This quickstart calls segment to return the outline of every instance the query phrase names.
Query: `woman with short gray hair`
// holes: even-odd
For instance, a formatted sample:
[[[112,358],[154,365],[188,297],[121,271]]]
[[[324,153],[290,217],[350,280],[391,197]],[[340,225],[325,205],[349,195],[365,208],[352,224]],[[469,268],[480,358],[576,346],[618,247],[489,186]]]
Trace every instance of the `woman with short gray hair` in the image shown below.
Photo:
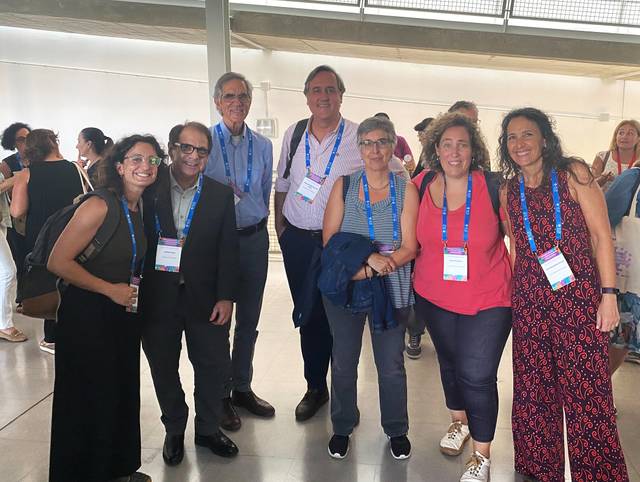
[[[403,355],[405,326],[410,306],[414,304],[410,262],[416,256],[417,246],[415,231],[418,203],[417,189],[403,177],[390,171],[389,164],[396,140],[394,126],[389,120],[375,117],[362,121],[356,133],[364,168],[335,182],[325,213],[323,227],[324,247],[319,285],[333,338],[332,361],[331,414],[334,434],[328,445],[329,455],[340,460],[347,455],[350,435],[360,419],[357,404],[357,370],[365,321],[368,319],[378,376],[381,418],[384,431],[390,441],[391,454],[396,460],[410,457],[411,447],[408,437],[407,389]]]

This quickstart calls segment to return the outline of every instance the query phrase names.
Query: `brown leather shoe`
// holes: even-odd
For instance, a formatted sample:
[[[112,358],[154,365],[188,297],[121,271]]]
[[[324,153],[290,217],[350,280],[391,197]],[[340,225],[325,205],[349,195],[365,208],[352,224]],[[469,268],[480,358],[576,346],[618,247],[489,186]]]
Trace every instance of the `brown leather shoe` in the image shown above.
[[[238,414],[233,405],[230,397],[222,398],[222,414],[220,422],[220,427],[228,431],[238,431],[241,427],[241,420]]]

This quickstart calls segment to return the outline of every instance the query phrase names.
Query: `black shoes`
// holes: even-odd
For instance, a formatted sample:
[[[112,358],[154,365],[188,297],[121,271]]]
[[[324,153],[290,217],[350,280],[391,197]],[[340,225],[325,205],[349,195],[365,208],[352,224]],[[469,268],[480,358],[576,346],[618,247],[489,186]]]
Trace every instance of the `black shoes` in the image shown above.
[[[406,435],[401,435],[403,436],[389,437],[390,446],[390,450],[392,455],[396,460],[400,460],[409,458],[411,454],[411,445],[409,440]]]
[[[304,421],[309,419],[315,415],[320,408],[329,400],[329,394],[327,388],[321,389],[308,389],[301,401],[297,406],[295,410],[296,421]]]
[[[235,431],[239,430],[241,426],[241,422],[240,418],[233,405],[230,397],[222,398],[222,414],[220,422],[220,426],[225,430],[230,431]]]
[[[330,440],[328,446],[328,451],[329,455],[333,458],[340,459],[344,459],[348,453],[349,447],[349,436],[343,436],[334,434]]]
[[[174,435],[166,434],[162,453],[165,463],[170,466],[174,466],[180,464],[184,456],[184,434]]]
[[[211,435],[195,435],[195,444],[201,446],[209,448],[216,455],[223,457],[235,457],[238,453],[238,447],[225,435],[219,430],[217,432]]]
[[[234,391],[231,400],[234,405],[245,409],[256,416],[268,418],[275,416],[275,411],[274,407],[264,400],[258,397],[253,391],[243,392]]]

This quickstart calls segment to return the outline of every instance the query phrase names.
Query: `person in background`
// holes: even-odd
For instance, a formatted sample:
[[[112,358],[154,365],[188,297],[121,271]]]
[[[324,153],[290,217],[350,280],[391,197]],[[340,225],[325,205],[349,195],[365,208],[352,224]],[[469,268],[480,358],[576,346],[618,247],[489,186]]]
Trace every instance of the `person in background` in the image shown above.
[[[611,232],[604,197],[587,164],[582,159],[566,156],[548,115],[536,108],[526,107],[511,111],[503,118],[499,140],[500,167],[507,182],[501,193],[501,204],[507,215],[507,224],[513,270],[513,325],[512,342],[514,387],[512,415],[512,425],[516,471],[525,476],[547,481],[563,481],[565,471],[564,448],[565,424],[571,476],[574,481],[601,480],[627,482],[629,478],[616,425],[608,357],[609,332],[618,325],[619,317],[616,301],[616,270]]]
[[[616,177],[629,168],[640,158],[640,122],[632,119],[622,121],[615,127],[608,151],[598,152],[591,166],[591,171],[597,182],[605,193]]]
[[[329,456],[341,459],[347,455],[350,435],[359,421],[357,402],[358,365],[362,346],[362,333],[367,319],[369,327],[378,376],[381,423],[388,438],[391,455],[398,460],[408,458],[412,452],[408,436],[407,388],[403,354],[405,326],[410,307],[414,302],[411,280],[411,262],[417,251],[415,232],[418,203],[417,189],[407,179],[392,172],[389,166],[396,139],[394,126],[387,118],[378,116],[364,120],[359,126],[357,133],[364,169],[335,181],[324,216],[323,239],[326,251],[337,240],[332,237],[346,235],[367,247],[361,263],[356,262],[347,288],[355,299],[356,284],[372,286],[371,277],[382,278],[386,300],[394,320],[385,318],[382,328],[378,324],[377,301],[354,311],[352,304],[344,305],[338,304],[325,293],[323,300],[333,338],[331,373],[331,416],[334,434],[328,445]],[[336,263],[337,255],[323,261],[323,270],[332,268],[328,265]],[[353,263],[350,250],[345,263]]]
[[[305,317],[295,315],[294,324],[300,327],[301,350],[304,362],[304,374],[308,389],[295,410],[296,420],[303,421],[312,417],[330,399],[326,380],[332,348],[332,337],[320,293],[314,283],[307,282],[312,268],[319,272],[319,255],[322,249],[322,227],[324,212],[334,181],[342,176],[353,173],[361,167],[362,163],[357,143],[357,124],[343,118],[340,112],[345,86],[340,76],[330,66],[322,65],[312,70],[304,83],[304,94],[312,117],[303,123],[305,129],[295,152],[290,152],[292,140],[298,123],[289,127],[283,137],[282,150],[277,170],[278,176],[275,186],[275,225],[282,253],[289,286],[297,314],[305,311]]]
[[[83,193],[83,187],[78,169],[70,162],[64,159],[60,153],[57,135],[53,131],[46,129],[35,129],[27,136],[26,143],[25,155],[29,162],[29,166],[17,173],[12,193],[12,200],[10,208],[11,215],[15,218],[26,215],[26,222],[25,245],[27,254],[32,251],[41,228],[49,217],[58,210],[73,203],[74,198]],[[55,354],[55,334],[56,324],[55,320],[44,319],[44,337],[39,346],[43,352]]]
[[[253,375],[253,357],[258,335],[258,326],[267,276],[269,243],[267,224],[272,183],[273,159],[272,144],[270,140],[249,128],[245,121],[250,109],[252,98],[252,86],[243,75],[229,71],[219,78],[214,89],[214,100],[216,108],[222,117],[221,122],[210,129],[213,144],[204,173],[207,176],[231,187],[234,191],[234,195],[239,251],[239,276],[236,300],[235,323],[231,361],[232,372],[223,392],[223,410],[220,425],[224,430],[239,430],[242,421],[233,405],[242,407],[254,415],[267,418],[275,415],[274,407],[254,393],[251,386]]]
[[[100,163],[106,156],[113,145],[113,140],[109,137],[104,135],[103,131],[94,127],[86,127],[79,132],[76,148],[78,151],[78,163],[86,170],[91,182],[94,186],[99,183],[98,176]]]
[[[404,167],[407,173],[407,180],[411,175],[416,167],[415,161],[412,152],[408,143],[404,137],[397,135],[397,142],[393,154],[400,162],[400,166]],[[389,115],[383,112],[379,112],[373,116],[376,117],[382,117],[390,121]],[[392,171],[398,173],[401,171],[391,163],[390,167]]]
[[[26,335],[16,328],[13,323],[13,303],[15,299],[17,283],[16,272],[16,268],[9,245],[6,238],[6,230],[11,224],[8,201],[7,197],[5,193],[13,184],[15,177],[5,180],[3,172],[0,172],[0,339],[12,342],[22,342],[27,340]]]
[[[463,100],[459,100],[449,107],[448,112],[451,113],[455,112],[467,116],[476,126],[479,122],[479,114],[478,109],[475,103],[471,101]]]
[[[435,174],[427,185],[421,200],[416,231],[420,250],[415,263],[416,317],[425,321],[438,357],[442,384],[451,421],[439,444],[442,453],[452,456],[460,455],[468,439],[472,438],[473,450],[460,482],[488,481],[490,476],[491,445],[495,435],[498,413],[497,373],[503,350],[511,329],[511,270],[500,219],[494,209],[485,172],[489,170],[489,155],[477,126],[469,117],[458,113],[446,113],[432,122],[427,133],[425,155],[429,168],[412,181],[422,189],[425,176],[432,170]]]
[[[638,360],[640,353],[640,281],[640,259],[631,252],[629,256],[617,256],[616,261],[624,271],[624,286],[617,286],[621,291],[618,295],[618,304],[621,318],[620,325],[612,332],[609,350],[609,371],[612,376],[627,357],[632,360]],[[640,203],[638,203],[640,180],[640,160],[635,165],[623,172],[613,180],[605,194],[610,225],[613,232],[622,221],[624,217],[630,216],[630,223],[624,228],[624,236],[631,239],[625,239],[626,246],[620,248],[626,250],[629,244],[640,246]]]
[[[141,465],[140,406],[140,361],[141,315],[137,313],[140,276],[147,246],[142,216],[141,195],[154,182],[164,154],[155,137],[134,135],[119,141],[103,164],[104,174],[101,178],[105,196],[113,196],[113,204],[98,196],[92,196],[79,206],[52,249],[47,267],[67,284],[58,311],[57,343],[52,418],[49,482],[152,482],[148,475],[136,472]],[[97,255],[82,265],[75,260],[91,242],[106,219],[115,216],[119,219],[115,232]]]
[[[424,119],[413,127],[416,132],[419,141],[421,145],[421,150],[416,167],[411,176],[413,178],[417,177],[418,174],[424,170],[427,163],[424,157],[424,148],[426,144],[426,134],[428,127],[433,120],[432,116]]]
[[[28,124],[17,122],[12,124],[3,131],[1,143],[2,147],[9,151],[17,150],[16,152],[3,160],[0,164],[0,170],[5,180],[9,180],[15,173],[20,171],[29,163],[25,157],[26,137],[32,131]],[[27,253],[26,248],[26,243],[24,235],[24,218],[11,219],[11,225],[7,227],[7,233],[6,235],[16,267],[18,276],[22,273],[25,257]],[[11,196],[11,191],[7,190],[7,195]]]

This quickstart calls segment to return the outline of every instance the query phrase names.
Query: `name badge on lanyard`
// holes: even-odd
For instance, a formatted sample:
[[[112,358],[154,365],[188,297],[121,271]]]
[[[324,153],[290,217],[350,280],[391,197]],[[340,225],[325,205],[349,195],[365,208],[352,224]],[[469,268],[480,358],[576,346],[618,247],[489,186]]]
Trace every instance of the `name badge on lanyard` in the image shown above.
[[[128,226],[132,245],[132,257],[130,267],[130,275],[129,286],[134,289],[135,296],[131,305],[126,307],[127,312],[137,313],[138,303],[138,293],[141,282],[141,276],[136,276],[137,254],[137,245],[134,228],[127,202],[124,196],[121,199],[121,203],[124,211]]]
[[[442,225],[443,259],[443,280],[463,282],[468,280],[468,238],[472,197],[472,174],[469,172],[468,179],[465,207],[463,234],[463,247],[451,247],[447,246],[448,238],[448,205],[446,195],[446,179],[443,190]]]
[[[215,130],[218,137],[223,158],[224,167],[228,185],[233,189],[234,195],[234,204],[237,205],[241,200],[245,194],[250,192],[250,188],[252,176],[253,156],[253,135],[247,125],[246,130],[245,130],[248,142],[247,169],[247,176],[242,190],[232,178],[228,154],[221,126],[220,123],[215,126]]]
[[[399,222],[397,205],[395,180],[393,174],[389,172],[389,182],[390,198],[392,210],[393,244],[385,244],[375,240],[375,234],[368,182],[365,171],[363,171],[362,178],[362,183],[368,227],[369,237],[376,247],[378,253],[389,257],[397,248],[399,244]]]
[[[195,209],[198,203],[202,191],[203,177],[200,173],[198,181],[198,186],[192,200],[182,233],[179,239],[164,237],[161,234],[161,229],[159,219],[156,210],[155,219],[156,231],[158,234],[158,241],[155,262],[155,269],[159,271],[174,272],[179,272],[182,249],[189,232]]]
[[[311,171],[311,159],[309,139],[309,134],[308,129],[305,133],[305,161],[307,173],[300,185],[296,193],[301,199],[309,203],[313,202],[325,180],[329,175],[342,139],[344,128],[344,118],[340,123],[335,142],[327,165],[323,177],[316,174]]]
[[[562,237],[562,221],[558,186],[557,173],[554,168],[551,172],[552,192],[554,205],[555,223],[555,233],[556,245],[551,249],[540,255],[537,254],[537,248],[531,227],[525,193],[524,179],[521,174],[519,181],[520,187],[520,199],[524,225],[530,247],[533,253],[537,258],[553,290],[556,290],[575,281],[575,277],[563,254],[559,248],[559,243]]]

